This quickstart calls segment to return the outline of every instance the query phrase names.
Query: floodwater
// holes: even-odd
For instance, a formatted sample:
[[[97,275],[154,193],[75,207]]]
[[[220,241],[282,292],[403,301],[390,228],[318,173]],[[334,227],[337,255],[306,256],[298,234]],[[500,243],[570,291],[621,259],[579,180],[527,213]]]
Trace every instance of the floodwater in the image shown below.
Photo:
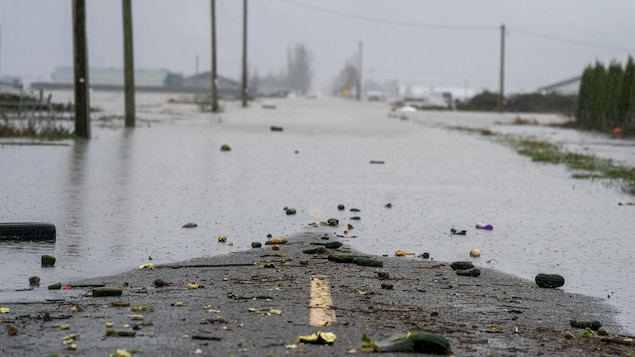
[[[200,113],[196,105],[167,103],[177,94],[137,94],[137,128],[124,129],[122,120],[95,120],[99,117],[122,116],[124,99],[117,93],[94,93],[90,102],[104,111],[93,115],[92,140],[65,141],[62,146],[0,145],[0,222],[38,221],[56,224],[56,243],[0,243],[0,302],[51,293],[45,286],[74,279],[123,272],[150,261],[158,264],[249,249],[252,241],[264,242],[266,235],[287,236],[311,229],[309,223],[338,217],[341,226],[332,232],[347,237],[338,239],[366,253],[393,255],[397,249],[418,254],[428,252],[436,261],[473,260],[476,266],[491,267],[531,280],[538,273],[558,273],[566,278],[565,290],[599,297],[621,309],[620,321],[628,332],[635,333],[635,287],[631,282],[635,207],[617,205],[635,200],[616,186],[597,181],[573,179],[565,166],[536,163],[486,136],[449,128],[455,126],[472,127],[554,141],[568,148],[615,159],[635,166],[635,151],[631,142],[554,127],[510,125],[516,114],[436,112],[408,113],[407,121],[389,116],[387,103],[353,102],[330,98],[273,100],[277,109],[263,109],[258,102],[245,109],[237,103],[225,103],[224,114]],[[29,276],[40,275],[43,285],[28,293],[14,291],[28,287]],[[58,258],[55,268],[40,268],[41,254],[52,254]],[[546,123],[567,120],[554,115],[520,115]],[[493,231],[475,230],[477,221],[494,225]],[[53,100],[66,102],[72,93],[54,93]],[[470,258],[468,254],[473,247],[482,250],[481,258]],[[467,230],[467,236],[450,235],[450,229]],[[219,243],[216,238],[223,233],[233,245]],[[288,217],[282,208],[295,208],[298,213]],[[198,228],[181,228],[187,222],[197,222]],[[222,144],[230,145],[231,152],[220,152]],[[269,130],[272,125],[283,127],[283,132]],[[348,210],[338,212],[337,205],[344,204]],[[344,233],[348,222],[355,227]]]

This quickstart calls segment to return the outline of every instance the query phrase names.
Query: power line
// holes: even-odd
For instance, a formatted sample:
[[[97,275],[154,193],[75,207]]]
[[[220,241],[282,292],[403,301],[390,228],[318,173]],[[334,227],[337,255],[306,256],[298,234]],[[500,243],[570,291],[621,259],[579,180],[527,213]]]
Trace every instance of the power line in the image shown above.
[[[349,13],[303,4],[290,0],[279,0],[279,1],[299,7],[325,13],[342,17],[360,20],[370,22],[386,24],[398,26],[423,28],[432,29],[457,30],[467,30],[471,31],[478,30],[494,30],[498,28],[494,26],[475,26],[453,25],[426,24],[383,19],[358,15],[356,14]]]
[[[278,0],[280,1],[295,6],[307,9],[337,16],[371,22],[398,26],[445,30],[465,30],[469,31],[478,30],[497,30],[499,26],[475,26],[451,25],[425,24],[392,20],[363,16],[314,6],[300,3],[292,0]],[[613,46],[574,39],[556,36],[518,28],[511,28],[510,30],[527,35],[554,41],[591,47],[630,52],[635,52],[635,49],[617,46]]]
[[[516,28],[512,28],[513,31],[523,34],[540,38],[561,42],[591,47],[601,48],[629,52],[635,52],[635,50],[631,48],[621,47],[595,43],[557,36],[535,32],[533,31]]]
[[[222,6],[223,11],[227,18],[233,22],[239,22],[229,11],[224,1],[222,0],[220,2]]]

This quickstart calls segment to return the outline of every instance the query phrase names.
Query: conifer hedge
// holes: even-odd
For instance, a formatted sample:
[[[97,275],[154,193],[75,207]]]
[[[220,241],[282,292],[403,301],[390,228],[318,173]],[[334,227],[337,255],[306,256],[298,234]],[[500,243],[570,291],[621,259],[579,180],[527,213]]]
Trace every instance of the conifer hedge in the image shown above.
[[[607,131],[620,127],[625,135],[635,135],[635,63],[630,55],[628,61],[624,67],[614,62],[607,67],[598,62],[593,66],[586,67],[582,75],[577,104],[576,119],[577,123],[580,128],[592,130]]]

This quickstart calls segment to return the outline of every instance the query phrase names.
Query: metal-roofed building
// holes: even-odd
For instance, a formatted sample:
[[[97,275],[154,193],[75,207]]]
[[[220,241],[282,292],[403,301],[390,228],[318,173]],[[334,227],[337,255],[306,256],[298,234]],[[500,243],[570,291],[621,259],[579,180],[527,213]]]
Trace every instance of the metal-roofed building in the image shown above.
[[[209,92],[211,89],[211,72],[205,72],[188,77],[183,80],[183,88],[189,91]],[[217,76],[217,88],[220,96],[237,97],[241,96],[242,90],[242,85],[238,82],[222,76]]]
[[[209,93],[211,89],[211,72],[206,72],[185,78],[181,75],[164,70],[157,70],[135,69],[134,74],[135,90],[140,91],[158,91],[192,93]],[[122,90],[124,86],[124,70],[120,68],[89,68],[88,79],[90,88],[101,90]],[[52,75],[52,81],[32,83],[30,88],[41,89],[72,89],[74,85],[74,76],[73,67],[56,67]],[[217,79],[219,95],[225,97],[240,97],[242,90],[242,85],[238,82],[218,75]]]
[[[124,85],[124,72],[122,68],[89,68],[88,78],[91,87],[100,88],[122,88]],[[162,89],[166,87],[170,84],[170,79],[175,75],[165,70],[153,70],[135,69],[134,74],[135,87],[151,89],[150,88]],[[52,75],[53,84],[60,85],[73,85],[74,77],[73,67],[56,67]],[[175,82],[171,84],[175,87],[179,85],[174,86]]]
[[[542,94],[549,94],[572,95],[576,95],[578,94],[581,81],[581,76],[577,76],[572,78],[549,85],[539,88],[538,92]]]

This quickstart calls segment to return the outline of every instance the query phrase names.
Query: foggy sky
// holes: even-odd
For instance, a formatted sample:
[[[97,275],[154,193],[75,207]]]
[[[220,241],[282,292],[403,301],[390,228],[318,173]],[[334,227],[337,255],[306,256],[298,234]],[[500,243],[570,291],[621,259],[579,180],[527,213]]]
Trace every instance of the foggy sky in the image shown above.
[[[314,88],[323,91],[363,42],[363,77],[380,81],[398,79],[401,84],[498,90],[499,77],[501,24],[506,24],[505,81],[506,93],[533,91],[539,87],[580,75],[585,67],[597,61],[608,63],[613,60],[624,63],[629,55],[635,53],[635,20],[635,0],[544,0],[522,1],[500,0],[319,0],[248,0],[248,64],[262,75],[283,71],[286,67],[287,49],[296,44],[305,44],[314,56]],[[197,72],[210,71],[210,0],[133,0],[135,68],[165,69],[188,76]],[[21,76],[31,80],[49,80],[55,66],[72,66],[72,0],[0,0],[0,76]],[[88,61],[91,67],[123,67],[123,53],[121,0],[87,0]],[[242,51],[242,0],[216,0],[218,67],[219,75],[239,79]]]

